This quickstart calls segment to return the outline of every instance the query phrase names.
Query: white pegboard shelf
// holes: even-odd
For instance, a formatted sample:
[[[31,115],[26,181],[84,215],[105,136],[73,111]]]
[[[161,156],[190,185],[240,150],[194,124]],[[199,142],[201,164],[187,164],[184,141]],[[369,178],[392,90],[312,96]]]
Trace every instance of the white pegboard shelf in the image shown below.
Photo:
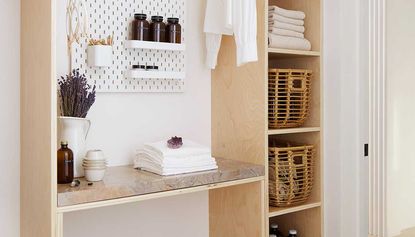
[[[124,47],[127,49],[152,49],[157,50],[176,51],[185,51],[186,47],[185,44],[181,43],[182,44],[169,43],[153,42],[149,41],[131,40],[128,40],[124,41]]]
[[[149,16],[158,15],[166,17],[178,17],[182,26],[182,34],[181,42],[186,42],[186,16],[185,12],[186,6],[186,0],[159,0],[155,1],[143,0],[88,0],[86,6],[89,13],[89,33],[91,38],[100,39],[104,39],[113,34],[114,41],[112,55],[112,61],[110,67],[92,67],[88,66],[87,54],[88,40],[83,40],[78,44],[73,44],[73,67],[78,68],[86,74],[89,83],[96,86],[97,92],[108,92],[112,93],[121,92],[150,92],[183,93],[185,86],[185,80],[184,75],[186,71],[186,53],[184,44],[176,44],[152,42],[142,42],[128,41],[131,37],[131,24],[134,20],[134,14],[137,12],[145,13]],[[157,72],[133,73],[129,73],[131,77],[126,77],[126,72],[132,68],[135,64],[146,65],[157,65],[161,73]],[[58,1],[60,5],[62,1]]]
[[[147,79],[185,79],[185,72],[162,71],[147,71],[133,70],[129,70],[125,72],[125,77],[128,78]]]

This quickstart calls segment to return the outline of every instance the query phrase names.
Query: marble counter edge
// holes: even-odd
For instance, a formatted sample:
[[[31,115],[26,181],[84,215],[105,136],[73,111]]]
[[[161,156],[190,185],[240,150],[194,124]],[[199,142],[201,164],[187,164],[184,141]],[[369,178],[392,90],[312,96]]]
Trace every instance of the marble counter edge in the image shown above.
[[[131,197],[164,192],[215,184],[264,176],[265,174],[265,167],[261,165],[218,158],[217,159],[219,170],[208,171],[172,176],[160,176],[144,171],[135,170],[130,166],[109,167],[108,176],[101,182],[96,182],[90,188],[85,180],[81,179],[81,187],[75,188],[70,188],[66,185],[58,185],[58,207],[66,207],[76,205]]]

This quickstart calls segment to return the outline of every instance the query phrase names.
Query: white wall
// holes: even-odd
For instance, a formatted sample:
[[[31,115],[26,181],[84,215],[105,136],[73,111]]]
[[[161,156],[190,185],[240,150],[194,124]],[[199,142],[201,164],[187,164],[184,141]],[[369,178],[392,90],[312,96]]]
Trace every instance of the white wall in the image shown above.
[[[98,93],[96,101],[89,112],[88,117],[93,123],[87,141],[89,149],[102,149],[109,158],[109,165],[122,165],[131,163],[134,151],[144,142],[149,142],[167,138],[175,135],[187,138],[209,146],[211,142],[211,90],[210,71],[203,65],[205,48],[202,30],[203,26],[205,1],[195,1],[187,0],[186,41],[187,77],[185,81],[185,93]],[[66,1],[59,1],[57,5],[57,78],[68,73],[67,68],[66,37],[65,25]]]
[[[12,0],[0,0],[0,32],[3,32],[0,38],[0,141],[0,175],[1,173],[0,184],[1,189],[0,198],[0,236],[15,237],[19,237],[19,209],[20,201],[19,192],[20,187],[19,138],[19,129],[20,99],[19,92],[20,70],[19,65],[20,56],[19,47],[20,43],[19,39],[20,35],[20,1]]]
[[[415,128],[414,124],[415,110],[415,95],[414,91],[415,85],[415,62],[414,58],[415,52],[415,29],[413,24],[415,21],[415,2],[411,0],[395,0],[386,2],[386,108],[387,168],[387,227],[388,237],[392,237],[398,235],[401,231],[415,226],[415,171],[415,150],[413,149],[415,140]]]
[[[325,133],[325,170],[325,236],[345,237],[352,236],[367,237],[368,208],[367,203],[368,198],[365,192],[368,188],[367,165],[367,159],[363,157],[363,145],[367,140],[367,112],[365,112],[367,100],[367,53],[365,49],[368,39],[367,30],[366,1],[354,0],[349,1],[337,0],[324,1],[324,55],[325,103],[324,107]]]
[[[171,197],[161,199],[108,207],[65,214],[64,237],[113,237],[117,236],[124,237],[164,237],[169,236],[176,237],[208,237],[208,218],[207,214],[208,210],[208,195],[203,192],[188,195]]]
[[[110,165],[122,165],[132,163],[133,153],[142,143],[156,141],[177,135],[197,141],[210,147],[211,137],[211,91],[210,70],[206,69],[203,63],[204,53],[203,24],[205,1],[197,1],[187,0],[186,43],[187,76],[185,93],[99,93],[88,117],[92,121],[92,125],[87,142],[88,149],[102,149],[108,157]],[[94,237],[112,237],[116,235],[126,237],[134,236],[151,237],[177,236],[188,237],[208,237],[208,196],[207,192],[134,204],[64,215],[64,229],[65,237],[87,236]],[[65,1],[59,1],[57,12],[57,41],[58,75],[63,75],[67,73],[67,67],[65,21]]]
[[[324,126],[325,130],[324,135],[324,171],[325,183],[324,188],[325,192],[324,197],[325,209],[324,225],[325,223],[325,236],[336,236],[341,237],[341,213],[340,209],[341,203],[341,158],[337,155],[341,142],[339,129],[341,126],[340,122],[341,114],[340,100],[338,96],[341,90],[341,81],[339,75],[341,64],[341,59],[339,55],[339,48],[338,44],[341,40],[338,27],[340,23],[340,9],[338,1],[324,1],[324,16],[325,18],[324,25],[324,84],[325,88],[324,93]]]

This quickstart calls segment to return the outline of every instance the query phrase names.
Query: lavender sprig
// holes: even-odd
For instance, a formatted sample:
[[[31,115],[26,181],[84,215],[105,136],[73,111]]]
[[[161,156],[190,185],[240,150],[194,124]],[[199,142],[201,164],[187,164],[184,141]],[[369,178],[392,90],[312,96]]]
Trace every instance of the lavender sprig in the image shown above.
[[[86,76],[80,73],[78,69],[74,69],[70,75],[66,75],[66,77],[61,77],[58,83],[59,88],[58,93],[61,100],[61,112],[62,116],[76,117],[85,118],[89,110],[95,101],[96,95],[96,86],[91,87],[87,82]]]

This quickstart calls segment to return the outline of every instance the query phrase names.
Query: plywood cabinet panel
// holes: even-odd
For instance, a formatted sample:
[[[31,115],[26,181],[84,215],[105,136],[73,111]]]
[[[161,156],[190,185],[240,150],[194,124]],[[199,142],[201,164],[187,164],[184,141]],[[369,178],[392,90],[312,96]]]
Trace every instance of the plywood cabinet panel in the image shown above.
[[[267,106],[267,53],[266,16],[266,1],[257,0],[258,32],[258,62],[250,63],[240,67],[236,67],[236,50],[234,38],[229,36],[223,38],[218,60],[218,67],[212,71],[212,151],[214,156],[221,157],[264,165],[267,154],[267,120],[266,116]],[[258,237],[266,235],[266,215],[267,211],[266,194],[266,182],[257,182],[259,183],[209,191],[210,229],[210,237],[236,236],[247,237]]]
[[[56,157],[56,89],[54,81],[54,63],[53,16],[53,0],[26,0],[21,2],[21,29],[22,33],[21,42],[21,170],[21,205],[20,209],[21,225],[21,237],[47,237],[54,236],[54,209],[56,205],[56,194],[55,161],[52,157]]]
[[[264,185],[264,181],[254,183],[213,190],[209,191],[209,206],[210,212],[209,216],[210,232],[210,237],[225,237],[230,236],[257,237],[264,236],[266,230],[263,228],[265,219],[264,212]]]
[[[213,155],[219,157],[225,157],[232,159],[259,164],[264,164],[265,151],[264,146],[266,138],[265,132],[266,124],[266,119],[264,116],[266,109],[266,73],[265,69],[266,65],[265,24],[265,5],[264,1],[257,0],[258,24],[258,53],[259,61],[254,63],[250,63],[240,67],[236,67],[236,50],[234,37],[229,36],[223,37],[222,43],[219,55],[217,68],[212,71],[212,147]]]

